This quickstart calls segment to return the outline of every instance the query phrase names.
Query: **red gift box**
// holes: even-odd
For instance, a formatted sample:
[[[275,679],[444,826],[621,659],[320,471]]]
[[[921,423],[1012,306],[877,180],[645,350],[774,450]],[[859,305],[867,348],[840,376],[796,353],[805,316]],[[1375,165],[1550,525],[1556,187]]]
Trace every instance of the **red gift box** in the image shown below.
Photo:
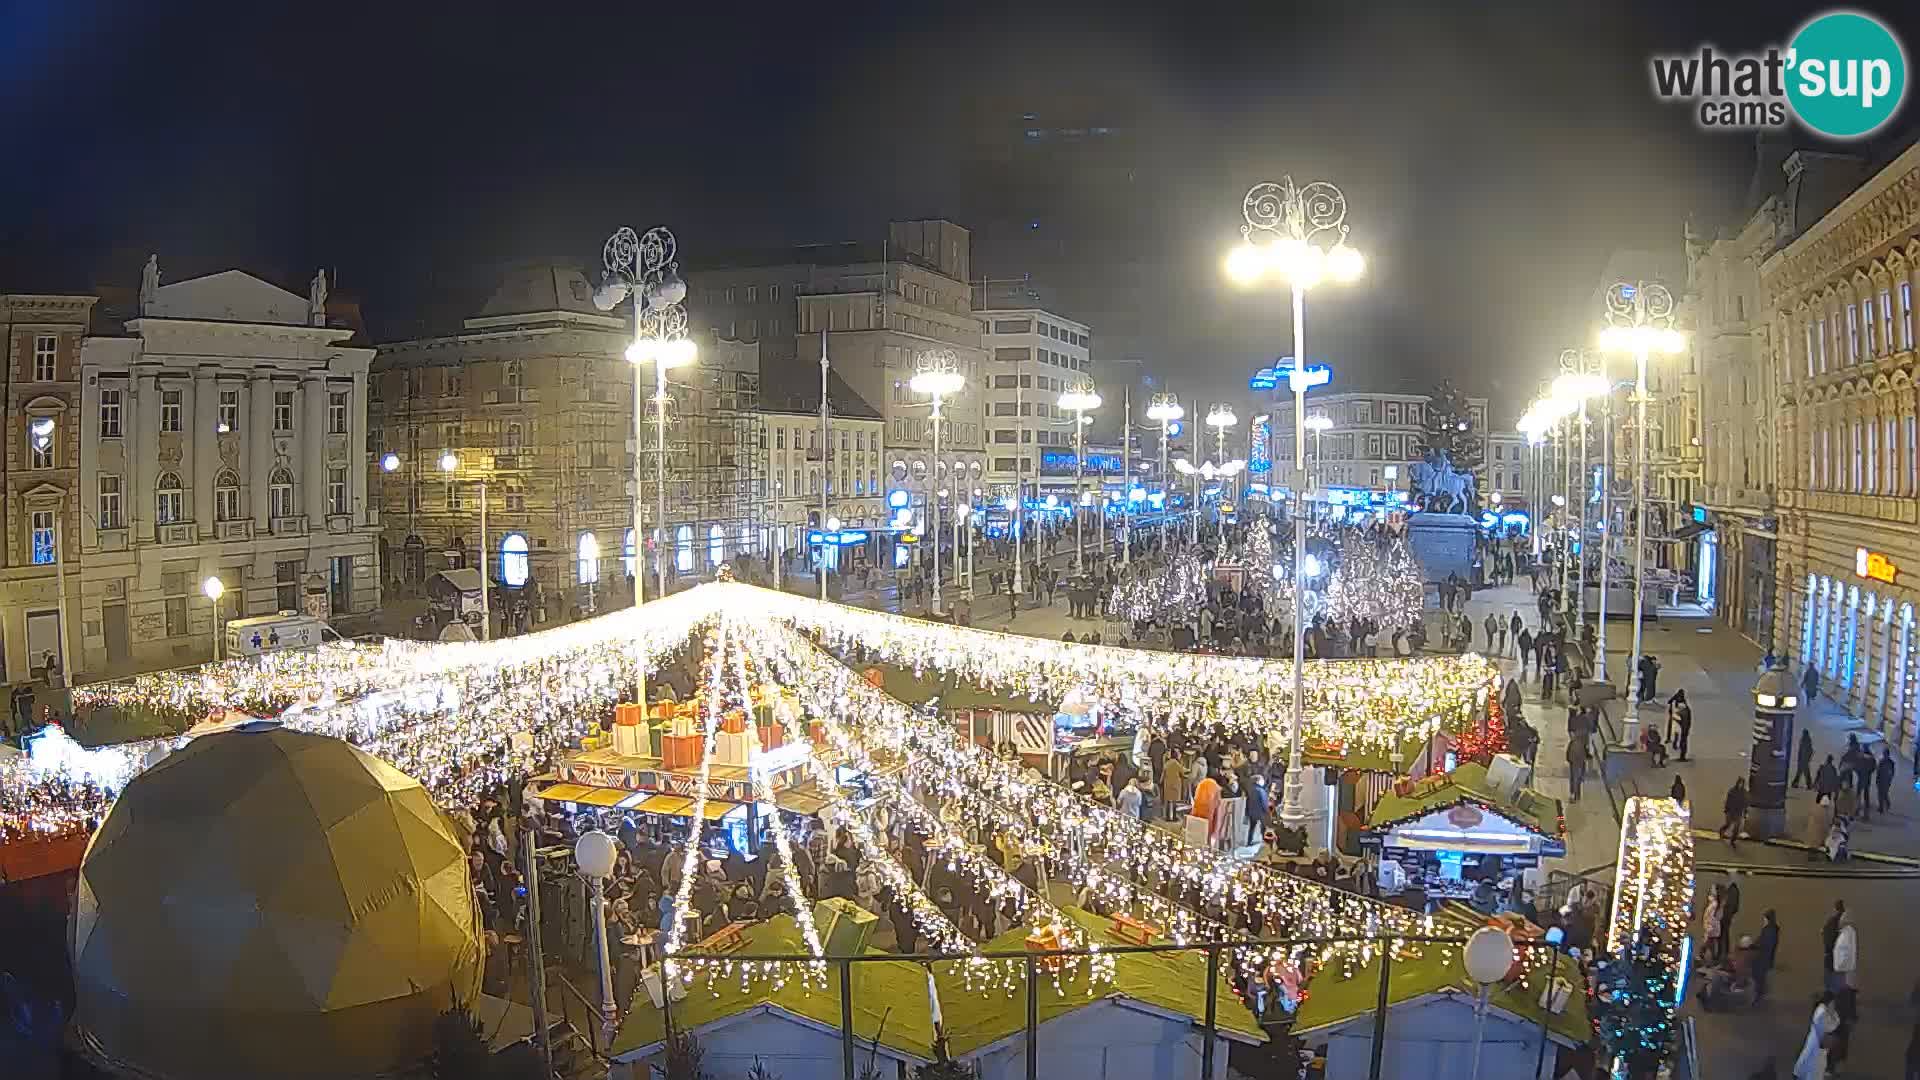
[[[746,733],[747,723],[745,712],[738,710],[731,710],[724,714],[722,722],[722,730],[729,734],[742,734]]]
[[[616,705],[615,716],[615,723],[619,726],[637,726],[642,723],[642,711],[641,706],[635,703],[621,703]]]
[[[780,725],[776,723],[763,724],[757,728],[760,745],[763,750],[771,750],[779,748],[784,742],[784,731]]]
[[[662,738],[662,759],[664,767],[668,769],[692,769],[698,767],[704,744],[704,737],[697,735],[676,735],[669,734]]]
[[[824,723],[820,721],[811,721],[808,726],[810,740],[816,748],[824,749],[829,745],[825,729]]]

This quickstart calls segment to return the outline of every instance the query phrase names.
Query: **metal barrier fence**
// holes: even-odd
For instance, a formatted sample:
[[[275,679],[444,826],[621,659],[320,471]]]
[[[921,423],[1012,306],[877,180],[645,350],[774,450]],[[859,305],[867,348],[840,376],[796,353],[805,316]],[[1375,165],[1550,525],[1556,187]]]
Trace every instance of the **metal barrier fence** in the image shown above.
[[[1009,961],[1017,966],[1024,989],[1013,989],[1010,994],[1025,997],[1024,1074],[1029,1080],[1040,1079],[1040,987],[1053,980],[1052,970],[1061,963],[1074,964],[1093,958],[1175,953],[1204,953],[1206,962],[1203,1004],[1200,1010],[1200,1077],[1212,1077],[1224,1066],[1219,1008],[1221,992],[1235,993],[1223,983],[1235,964],[1231,952],[1262,949],[1269,956],[1347,943],[1379,943],[1385,940],[1360,935],[1304,939],[1247,939],[1223,942],[1102,946],[1098,951],[1067,949],[1054,950],[984,951],[978,954],[884,953],[824,957],[824,964],[838,973],[837,988],[812,991],[838,996],[840,1066],[844,1080],[862,1080],[870,1073],[859,1070],[860,1054],[879,1041],[878,1033],[855,1030],[856,965],[871,963],[941,964],[983,959]],[[1396,961],[1388,950],[1379,954],[1377,988],[1372,995],[1369,1079],[1381,1079],[1388,1028],[1388,1011]],[[790,953],[757,953],[745,951],[703,958],[736,966],[779,964],[805,966],[822,962]],[[1548,1025],[1555,1013],[1541,1008],[1531,1076],[1554,1076]],[[1393,938],[1401,944],[1464,947],[1465,935]],[[590,1005],[569,985],[563,984],[579,1001],[562,1005],[571,1020],[579,1007],[585,1028],[598,1024]],[[676,1004],[672,995],[661,995],[664,1026],[670,1040],[676,1030],[675,1010],[689,1007]],[[1575,962],[1556,949],[1544,984],[1548,987]],[[702,995],[704,976],[695,976],[687,995]],[[863,1005],[858,1013],[869,1021],[883,1009]],[[1545,943],[1514,942],[1521,949],[1554,947]],[[640,1009],[653,1007],[644,991],[635,999]],[[718,977],[722,989],[732,980],[731,974]],[[699,961],[701,954],[683,954],[684,961]],[[1525,993],[1535,997],[1539,991],[1531,984]],[[1449,963],[1464,965],[1458,954]]]

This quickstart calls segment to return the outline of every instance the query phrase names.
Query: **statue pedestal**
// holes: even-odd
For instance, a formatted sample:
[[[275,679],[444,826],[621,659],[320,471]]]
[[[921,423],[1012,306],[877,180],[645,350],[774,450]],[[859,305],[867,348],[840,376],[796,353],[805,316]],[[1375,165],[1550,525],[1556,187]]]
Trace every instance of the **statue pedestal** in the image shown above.
[[[1423,579],[1428,582],[1441,582],[1456,574],[1461,581],[1473,581],[1472,565],[1478,530],[1478,523],[1468,515],[1421,512],[1409,515],[1407,524],[1409,545],[1422,568]]]

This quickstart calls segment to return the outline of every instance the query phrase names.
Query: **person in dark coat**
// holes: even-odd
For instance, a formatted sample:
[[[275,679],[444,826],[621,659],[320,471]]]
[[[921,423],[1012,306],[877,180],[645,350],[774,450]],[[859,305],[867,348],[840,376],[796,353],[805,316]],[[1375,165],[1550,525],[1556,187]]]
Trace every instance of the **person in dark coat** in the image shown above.
[[[1754,940],[1752,974],[1755,986],[1755,1003],[1762,1001],[1766,998],[1768,977],[1775,964],[1779,945],[1780,931],[1775,911],[1769,908],[1763,914],[1763,925]]]
[[[1727,840],[1731,846],[1736,848],[1748,801],[1744,778],[1738,778],[1728,790],[1723,801],[1725,819],[1718,831],[1719,835]]]
[[[1675,750],[1677,758],[1681,761],[1687,761],[1689,739],[1693,719],[1691,707],[1683,688],[1676,690],[1668,702],[1669,714],[1669,740]]]
[[[1828,754],[1818,771],[1812,784],[1817,798],[1834,796],[1840,788],[1839,773],[1832,754]]]
[[[1835,945],[1839,934],[1840,922],[1846,911],[1844,900],[1835,900],[1833,912],[1823,926],[1821,938],[1823,953],[1823,973],[1830,975],[1833,970]]]
[[[1883,746],[1883,755],[1877,762],[1874,775],[1879,811],[1884,815],[1890,810],[1890,792],[1896,770],[1896,765],[1891,755],[1891,746]]]
[[[1854,787],[1859,796],[1860,817],[1863,821],[1868,820],[1873,802],[1871,795],[1877,764],[1870,751],[1863,747],[1853,752]],[[1886,811],[1883,805],[1882,812]]]
[[[1797,747],[1797,768],[1789,787],[1800,787],[1804,779],[1804,786],[1811,789],[1815,786],[1811,767],[1814,754],[1814,747],[1809,729],[1802,728]]]

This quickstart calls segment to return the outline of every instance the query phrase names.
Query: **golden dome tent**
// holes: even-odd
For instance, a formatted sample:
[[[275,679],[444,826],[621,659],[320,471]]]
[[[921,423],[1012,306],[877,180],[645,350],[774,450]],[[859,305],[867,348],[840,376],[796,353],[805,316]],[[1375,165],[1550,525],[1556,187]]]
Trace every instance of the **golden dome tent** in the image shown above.
[[[71,943],[76,991],[75,1022],[85,1048],[105,1064],[132,1073],[175,1080],[270,1076],[372,1076],[410,1067],[431,1053],[434,1017],[477,996],[482,958],[479,924],[461,835],[414,779],[343,741],[264,724],[198,737],[129,783],[89,845],[80,873]]]

